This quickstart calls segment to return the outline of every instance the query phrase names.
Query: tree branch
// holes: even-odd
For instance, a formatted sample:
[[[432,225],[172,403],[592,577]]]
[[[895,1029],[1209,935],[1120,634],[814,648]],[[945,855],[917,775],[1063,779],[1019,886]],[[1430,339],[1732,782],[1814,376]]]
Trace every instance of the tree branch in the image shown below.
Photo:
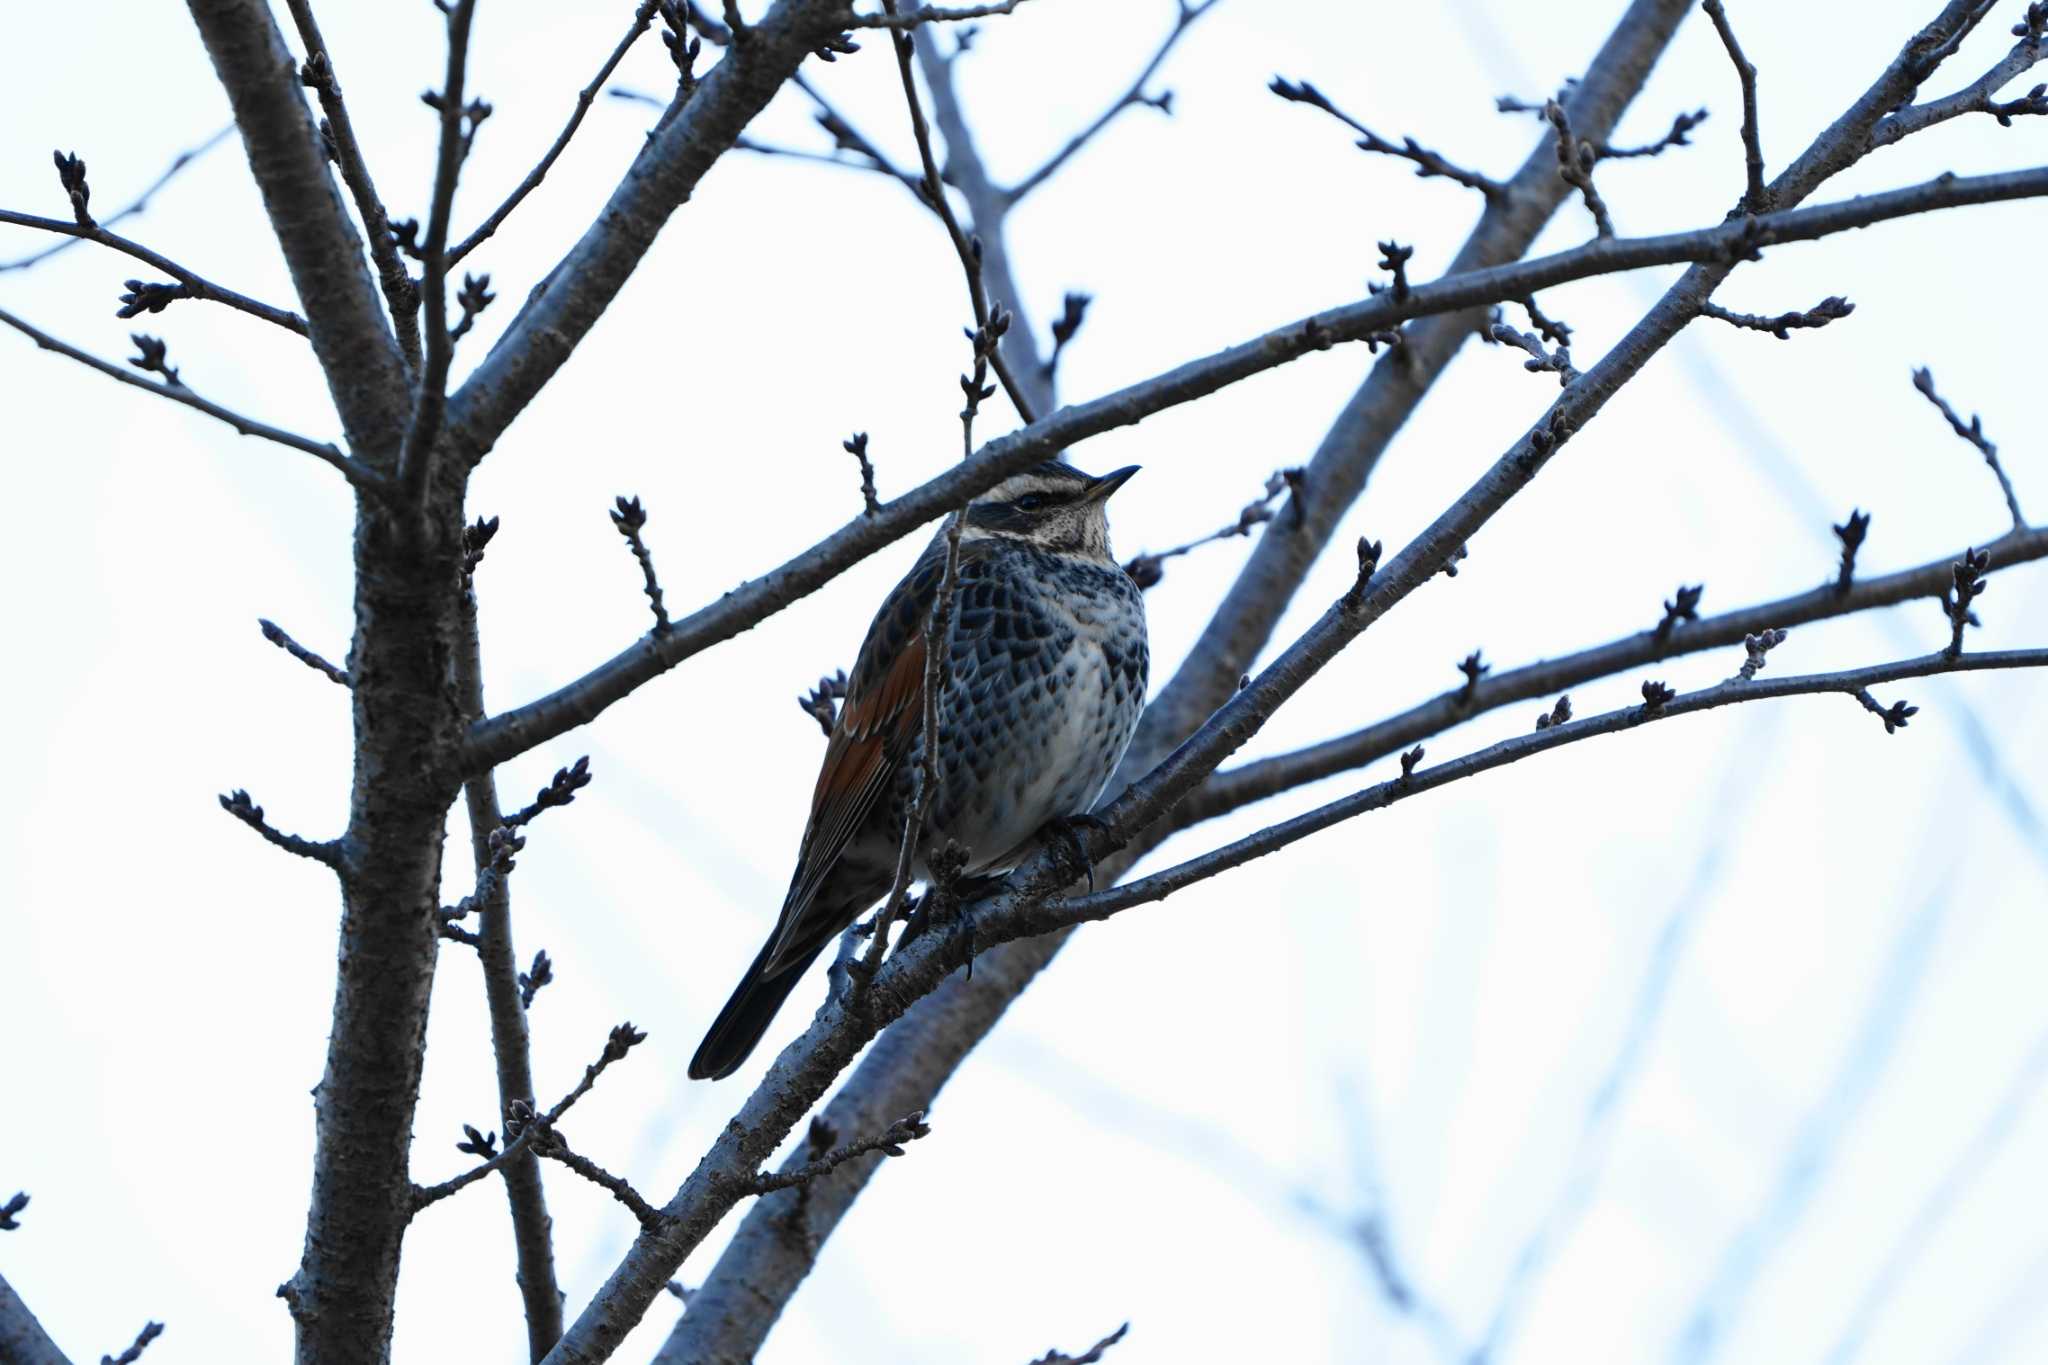
[[[394,466],[404,428],[408,389],[404,360],[383,317],[377,291],[365,266],[362,244],[328,174],[324,149],[303,97],[292,60],[265,0],[186,0],[230,103],[267,213],[282,248],[315,350],[351,449],[370,467],[382,471]]]
[[[1499,707],[1546,696],[1671,658],[1740,644],[1745,636],[1774,627],[1792,627],[1923,599],[1937,599],[1951,586],[1953,555],[1891,574],[1855,580],[1845,591],[1833,582],[1806,592],[1694,620],[1666,633],[1653,629],[1525,667],[1492,673],[1467,689],[1461,686],[1363,729],[1297,750],[1218,771],[1176,808],[1173,819],[1180,829],[1296,787],[1368,764]],[[1983,547],[2000,569],[2048,558],[2048,528],[2017,530]]]
[[[1738,207],[1746,212],[1761,213],[1773,207],[1763,176],[1764,164],[1761,151],[1757,101],[1757,69],[1746,58],[1728,20],[1722,0],[1703,0],[1703,8],[1709,17],[1739,77],[1743,109],[1741,135],[1745,157],[1746,186]]]
[[[447,12],[447,56],[444,83],[438,97],[440,131],[434,187],[423,249],[424,355],[413,411],[403,439],[398,468],[398,489],[408,505],[418,506],[429,483],[447,401],[447,380],[454,344],[447,322],[448,235],[454,194],[477,115],[465,107],[464,92],[469,38],[477,0],[454,0]]]
[[[1838,296],[1831,296],[1810,309],[1768,316],[1736,313],[1711,302],[1704,303],[1701,310],[1703,316],[1713,318],[1739,328],[1766,332],[1782,340],[1788,340],[1790,331],[1796,329],[1817,329],[1851,314],[1854,310],[1853,304]]]
[[[1991,98],[2006,85],[2048,57],[2048,43],[2026,36],[2023,28],[2021,38],[2004,57],[1975,82],[1948,97],[1909,106],[1881,120],[1870,136],[1873,149],[1890,145],[1914,133],[1965,114],[1992,113],[2004,126],[2015,113],[2037,114],[2048,113],[2048,92],[2037,86],[2019,103],[2022,108],[2001,110]]]
[[[146,211],[151,198],[189,165],[204,155],[236,131],[235,125],[231,122],[197,145],[180,152],[163,172],[132,200],[116,212],[98,220],[99,227],[105,228]],[[11,261],[0,262],[0,274],[27,269],[78,244],[83,238],[73,237],[68,240]]]
[[[266,619],[259,619],[259,626],[265,639],[282,649],[291,656],[345,689],[351,685],[351,680],[346,672],[301,645],[280,627]]]
[[[656,130],[580,240],[550,272],[532,300],[450,401],[448,422],[472,460],[479,459],[557,371],[621,289],[669,216],[694,192],[701,177],[823,40],[843,30],[844,0],[779,0],[697,85],[690,99]]]
[[[887,1157],[901,1156],[907,1143],[929,1136],[931,1129],[921,1112],[914,1112],[896,1121],[885,1132],[835,1147],[818,1157],[778,1172],[758,1171],[747,1183],[745,1193],[758,1196],[805,1186],[856,1158],[878,1153]],[[813,1146],[819,1146],[814,1130]]]
[[[268,842],[286,851],[322,864],[338,872],[345,870],[345,850],[342,840],[313,841],[279,831],[266,821],[262,807],[255,804],[246,790],[238,789],[231,793],[220,795],[218,799],[223,809],[256,832]]]
[[[311,455],[340,472],[350,483],[363,491],[381,495],[385,486],[382,477],[331,444],[323,443],[255,421],[198,395],[182,383],[154,382],[52,337],[10,313],[0,309],[0,322],[26,335],[40,347],[60,354],[86,365],[122,383],[176,402],[222,421],[242,435],[262,438]]]
[[[70,1360],[47,1334],[30,1310],[4,1278],[0,1275],[0,1359],[11,1365],[71,1365]]]
[[[1281,98],[1320,109],[1362,136],[1356,145],[1363,151],[1408,160],[1416,165],[1418,178],[1443,177],[1480,192],[1491,202],[1507,192],[1507,187],[1500,182],[1452,163],[1438,153],[1422,146],[1412,137],[1404,137],[1399,145],[1381,137],[1367,126],[1338,107],[1313,84],[1274,77],[1268,88]]]
[[[422,361],[418,316],[420,297],[418,286],[400,260],[385,206],[376,189],[341,93],[332,58],[311,9],[311,0],[286,0],[307,55],[301,71],[301,82],[316,91],[326,116],[322,128],[360,218],[406,369],[416,371]]]
[[[975,456],[850,524],[793,559],[680,620],[665,635],[644,637],[608,662],[548,696],[475,726],[460,758],[465,772],[496,764],[575,728],[681,661],[761,621],[829,581],[861,559],[1021,470],[1087,439],[1213,392],[1337,342],[1359,340],[1403,321],[1518,299],[1565,281],[1657,264],[1703,261],[1668,297],[1685,300],[1689,320],[1702,279],[1723,277],[1736,260],[1769,244],[1806,240],[1934,209],[2048,195],[2048,167],[1976,177],[1941,176],[1917,186],[1660,237],[1603,239],[1554,255],[1501,266],[1462,270],[1413,288],[1402,302],[1389,291],[1313,316],[1097,399],[1064,408],[982,446]],[[1311,464],[1306,484],[1321,499],[1333,490]],[[1555,163],[1546,145],[1546,175]],[[1349,504],[1340,491],[1336,511]]]
[[[450,266],[459,262],[495,233],[505,220],[540,183],[570,142],[598,93],[639,38],[649,28],[659,0],[643,0],[636,11],[631,25],[591,82],[578,93],[575,106],[565,126],[537,165],[479,227],[447,253]]]
[[[2026,523],[2017,501],[2014,489],[1998,457],[1996,445],[1984,435],[1980,419],[1975,413],[1966,425],[1936,389],[1930,368],[1922,367],[1913,371],[1914,387],[1935,406],[1957,436],[1972,445],[1980,453],[1997,480],[2016,530],[2024,528]]]
[[[2048,648],[1954,655],[1945,651],[1912,659],[1832,673],[1761,680],[1740,676],[1706,689],[1538,729],[1429,768],[1417,768],[1133,882],[1082,897],[1047,903],[1032,913],[1031,934],[1108,917],[1123,910],[1161,900],[1179,890],[1287,846],[1308,835],[1404,799],[1572,743],[1665,719],[1740,703],[1822,693],[1839,693],[1853,697],[1886,718],[1888,734],[1915,708],[1880,708],[1868,698],[1868,687],[1949,672],[2021,668],[2048,668]],[[984,938],[1008,933],[1008,926],[977,920],[977,932]]]
[[[308,333],[304,318],[218,285],[140,244],[108,231],[102,223],[88,226],[0,209],[0,224],[26,227],[92,242],[143,261],[178,281],[177,288],[127,281],[129,292],[116,316],[129,319],[143,312],[158,312],[180,297],[220,303],[303,336]]]
[[[486,771],[469,778],[464,790],[473,861],[482,891],[477,949],[483,972],[502,1124],[518,1105],[536,1107],[526,1007],[513,941],[509,887],[505,877],[484,878],[495,859],[490,836],[508,825],[501,812],[494,772]],[[498,1167],[503,1170],[531,1360],[540,1360],[560,1337],[563,1327],[562,1293],[556,1276],[549,1218],[538,1162],[531,1150],[513,1154],[509,1149]],[[484,704],[475,593],[463,593],[455,674],[465,714],[472,718],[483,715]],[[548,790],[567,789],[550,804],[566,804],[575,791],[565,772]],[[594,1071],[587,1076],[584,1090],[596,1079]]]
[[[1156,107],[1167,113],[1170,93],[1155,97],[1146,96],[1145,89],[1180,39],[1194,23],[1216,7],[1220,0],[1177,0],[1175,23],[1130,86],[1093,121],[1073,137],[1035,170],[1001,193],[1008,204],[1014,205],[1058,173],[1070,159],[1107,128],[1124,110],[1139,106]]]

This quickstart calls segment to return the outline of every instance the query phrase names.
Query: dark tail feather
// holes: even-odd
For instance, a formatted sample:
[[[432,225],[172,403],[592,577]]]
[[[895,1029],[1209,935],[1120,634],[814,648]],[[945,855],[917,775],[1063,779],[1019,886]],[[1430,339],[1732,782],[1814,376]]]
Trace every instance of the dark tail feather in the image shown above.
[[[736,1071],[753,1051],[787,997],[823,946],[783,966],[772,976],[763,976],[763,970],[776,940],[771,936],[710,1028],[690,1064],[687,1075],[692,1079],[723,1079]]]

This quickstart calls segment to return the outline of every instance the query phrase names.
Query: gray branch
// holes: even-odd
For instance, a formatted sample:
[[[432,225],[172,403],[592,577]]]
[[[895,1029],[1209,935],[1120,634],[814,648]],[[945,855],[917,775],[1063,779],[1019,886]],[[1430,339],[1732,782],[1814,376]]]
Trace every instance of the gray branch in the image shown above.
[[[198,395],[182,383],[150,381],[116,364],[65,343],[1,309],[0,322],[26,335],[39,346],[84,364],[119,382],[176,402],[226,423],[241,435],[261,438],[309,454],[341,473],[351,484],[367,492],[381,494],[385,483],[379,475],[336,447],[252,419]]]
[[[361,242],[329,174],[323,145],[299,85],[297,70],[265,0],[186,0],[229,101],[269,220],[282,248],[313,344],[351,449],[369,466],[383,471],[396,462],[407,406],[407,380],[403,359],[382,312],[377,290],[366,266]]]
[[[1924,599],[1937,599],[1950,587],[1954,555],[1892,574],[1858,579],[1844,592],[1831,583],[1811,591],[1688,622],[1662,636],[1654,629],[1525,667],[1492,673],[1471,686],[1450,688],[1432,699],[1353,733],[1216,773],[1174,811],[1177,829],[1212,818],[1287,790],[1371,763],[1498,707],[1538,698],[1672,658],[1740,644],[1746,636],[1775,627],[1795,626]],[[2048,558],[2048,528],[2011,532],[1984,547],[1999,569]]]
[[[4,1278],[0,1275],[0,1359],[11,1365],[71,1365],[70,1360],[45,1332],[33,1314]]]
[[[1944,651],[1912,659],[1832,673],[1762,680],[1739,676],[1697,692],[1544,727],[1432,767],[1419,767],[1131,883],[1082,897],[1050,902],[1029,912],[1029,934],[1107,918],[1129,908],[1162,900],[1179,890],[1266,855],[1348,819],[1385,808],[1409,796],[1444,786],[1561,746],[1670,718],[1740,703],[1833,692],[1858,699],[1872,686],[1948,672],[2048,667],[2048,648],[1953,655]],[[1009,933],[1009,926],[980,917],[975,930],[984,941]]]
[[[145,287],[138,281],[129,282],[130,290],[146,300],[145,288],[156,289],[158,302],[132,303],[117,315],[129,318],[142,311],[157,311],[172,298],[188,298],[219,303],[304,336],[308,333],[305,321],[296,314],[264,303],[214,283],[145,246],[107,230],[103,224],[86,225],[0,209],[0,224],[26,227],[96,243],[146,263],[177,281],[180,288],[166,293],[156,286]]]
[[[494,765],[592,720],[609,706],[680,662],[762,621],[876,551],[1021,470],[1095,435],[1129,425],[1340,341],[1361,340],[1407,319],[1464,312],[1575,279],[1658,264],[1700,260],[1657,312],[1658,346],[1696,313],[1704,281],[1725,277],[1735,261],[1767,244],[1807,240],[1941,208],[2048,196],[2048,167],[1968,178],[1945,175],[1912,187],[1660,237],[1602,239],[1572,250],[1509,265],[1467,269],[1412,288],[1404,301],[1389,291],[1311,317],[1094,400],[1068,407],[983,445],[975,456],[843,528],[795,558],[680,620],[665,634],[644,637],[611,660],[548,696],[475,726],[460,760],[465,772]],[[1310,464],[1311,525],[1322,517],[1313,506],[1336,494],[1332,517],[1348,504],[1344,479],[1327,483]],[[1540,432],[1505,461],[1510,466],[1550,437]],[[1238,615],[1228,600],[1212,632]],[[1421,397],[1406,377],[1399,380],[1408,402]],[[1416,354],[1423,344],[1411,337],[1404,350]],[[1456,337],[1432,344],[1454,352]],[[1287,553],[1320,550],[1321,540]],[[1546,145],[1546,174],[1555,161]]]

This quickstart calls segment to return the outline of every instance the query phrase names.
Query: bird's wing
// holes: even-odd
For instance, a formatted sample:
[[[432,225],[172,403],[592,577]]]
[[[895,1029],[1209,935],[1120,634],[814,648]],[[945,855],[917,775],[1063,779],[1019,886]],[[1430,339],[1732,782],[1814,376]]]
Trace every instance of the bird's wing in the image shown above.
[[[888,791],[922,724],[927,624],[944,572],[945,542],[942,532],[885,599],[858,654],[816,784],[811,814],[774,946],[764,973],[771,975],[786,963],[807,959],[817,945],[845,926],[835,921],[840,907],[826,907],[826,920],[811,913],[819,889],[883,794]],[[961,551],[962,572],[981,555],[971,541]]]

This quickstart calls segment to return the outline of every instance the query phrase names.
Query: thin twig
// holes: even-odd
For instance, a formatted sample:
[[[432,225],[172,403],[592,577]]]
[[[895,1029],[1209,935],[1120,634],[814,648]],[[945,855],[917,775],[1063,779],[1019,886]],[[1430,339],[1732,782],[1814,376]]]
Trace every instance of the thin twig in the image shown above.
[[[643,574],[643,589],[656,622],[652,632],[658,636],[666,634],[672,628],[651,556],[642,534],[647,521],[647,514],[638,497],[618,496],[610,515],[615,527],[626,541]]]
[[[1681,112],[1675,116],[1671,129],[1661,138],[1654,142],[1630,147],[1618,147],[1609,142],[1587,142],[1596,161],[1655,157],[1672,148],[1690,146],[1690,132],[1709,118],[1709,110],[1702,108],[1691,112]]]
[[[1734,704],[1800,695],[1838,693],[1854,697],[1874,685],[1950,672],[1995,669],[2048,668],[2048,648],[1954,655],[1945,652],[1842,672],[1756,681],[1734,679],[1696,692],[1670,695],[1656,705],[1632,706],[1522,734],[1433,767],[1418,768],[1135,881],[1085,896],[1047,903],[1033,931],[1105,918],[1127,909],[1163,899],[1185,887],[1269,854],[1340,822],[1563,745],[1635,728],[1644,724]],[[1894,709],[1888,731],[1902,724]]]
[[[745,1193],[757,1196],[805,1185],[857,1157],[877,1152],[889,1157],[902,1156],[905,1144],[928,1136],[932,1130],[924,1121],[924,1111],[916,1111],[899,1119],[881,1134],[857,1140],[838,1147],[794,1170],[785,1172],[757,1171],[745,1184]]]
[[[1035,170],[1002,193],[1008,204],[1015,204],[1055,175],[1067,162],[1105,129],[1126,109],[1144,105],[1170,113],[1170,92],[1159,96],[1146,96],[1145,88],[1180,39],[1194,23],[1216,7],[1222,0],[1205,0],[1201,3],[1178,3],[1174,24],[1131,85],[1093,121],[1073,137]]]
[[[1930,368],[1920,367],[1913,371],[1913,386],[1936,407],[1957,436],[1968,442],[1978,450],[1997,480],[2016,529],[2022,528],[2026,525],[2012,484],[1999,460],[1996,446],[1983,432],[1980,416],[1974,414],[1966,425],[1955,410],[1936,390]]]
[[[74,222],[0,210],[0,224],[27,227],[98,244],[149,264],[179,282],[175,287],[127,281],[130,292],[117,316],[128,319],[144,312],[157,312],[176,299],[189,298],[222,304],[305,337],[308,326],[300,315],[254,299],[214,283],[183,266],[138,243],[106,230],[104,224],[81,225]]]
[[[99,226],[105,228],[146,211],[151,198],[190,164],[204,155],[236,131],[236,125],[230,122],[202,142],[179,153],[162,173],[123,208],[99,220]],[[27,269],[77,245],[85,237],[75,237],[26,256],[0,263],[0,274]]]
[[[438,95],[440,134],[433,194],[423,249],[424,355],[413,411],[404,436],[398,467],[398,488],[407,505],[418,507],[428,487],[447,400],[447,378],[454,348],[447,324],[446,278],[450,260],[447,241],[454,193],[466,151],[464,89],[469,36],[477,0],[453,0],[447,19],[447,56],[444,84]]]
[[[1034,1360],[1030,1365],[1096,1365],[1103,1360],[1108,1349],[1121,1341],[1129,1331],[1130,1324],[1126,1322],[1079,1355],[1073,1356],[1054,1350]]]
[[[400,259],[385,205],[378,194],[341,92],[332,58],[311,9],[311,0],[286,0],[306,52],[300,81],[317,92],[325,118],[323,130],[362,224],[397,341],[408,371],[417,372],[422,361],[419,321],[420,289]]]
[[[1886,117],[1872,130],[1872,147],[1885,147],[1928,127],[1970,113],[1987,113],[1997,118],[2001,126],[2009,126],[2012,116],[2048,113],[2048,89],[2037,85],[2023,99],[2001,104],[1992,99],[1999,90],[2043,60],[2048,60],[2048,43],[2029,38],[2024,23],[2015,29],[2020,41],[1979,79],[1952,95],[1908,107]]]
[[[1709,300],[1701,304],[1701,315],[1724,322],[1739,328],[1766,332],[1782,340],[1789,340],[1791,329],[1817,329],[1853,313],[1855,305],[1839,296],[1830,296],[1808,310],[1787,312],[1779,315],[1755,315],[1731,311]]]
[[[111,362],[92,355],[52,337],[10,313],[0,309],[0,322],[26,335],[40,347],[67,356],[121,382],[190,407],[222,421],[244,436],[258,437],[307,453],[340,472],[351,484],[367,492],[382,495],[386,486],[383,478],[330,443],[323,443],[256,421],[203,398],[183,384],[150,382]]]
[[[591,82],[578,93],[572,114],[552,145],[534,168],[499,206],[470,234],[448,252],[448,265],[455,265],[495,233],[505,220],[540,183],[570,142],[598,93],[642,34],[646,32],[658,7],[658,0],[644,0],[635,12],[633,22]]]
[[[164,1324],[154,1321],[148,1321],[129,1346],[117,1356],[103,1355],[101,1365],[135,1365],[146,1349],[164,1330]]]
[[[932,146],[929,126],[925,116],[912,69],[913,41],[908,32],[892,28],[890,34],[923,171],[923,197],[945,226],[966,277],[978,331],[991,327],[992,311],[981,278],[979,241],[967,238],[948,200]],[[988,360],[1021,419],[1027,424],[1036,420],[1036,412],[997,348]],[[898,16],[897,0],[883,0],[888,16]]]
[[[1321,109],[1361,135],[1357,145],[1362,151],[1404,159],[1416,164],[1418,178],[1443,177],[1480,192],[1490,201],[1506,194],[1506,185],[1457,165],[1432,150],[1422,147],[1413,137],[1404,137],[1399,145],[1381,137],[1371,129],[1338,107],[1313,84],[1274,77],[1268,88],[1281,98]]]
[[[259,626],[265,638],[293,657],[338,685],[348,689],[352,684],[349,674],[301,645],[282,629],[268,619],[259,619]]]
[[[505,1148],[478,1165],[434,1186],[413,1188],[412,1203],[414,1213],[444,1199],[502,1167],[530,1144],[535,1134],[549,1130],[581,1098],[590,1091],[598,1078],[613,1062],[620,1060],[635,1046],[645,1040],[646,1034],[628,1022],[612,1029],[605,1048],[596,1062],[588,1065],[582,1078],[556,1105],[543,1114],[508,1115],[508,1124],[517,1123],[518,1127]],[[473,1143],[461,1145],[461,1150],[473,1150]]]
[[[1206,544],[1238,537],[1248,537],[1254,527],[1272,521],[1281,497],[1292,490],[1297,498],[1301,494],[1304,471],[1300,466],[1276,471],[1268,478],[1260,496],[1247,503],[1234,521],[1212,532],[1166,550],[1139,554],[1124,565],[1124,570],[1141,589],[1149,589],[1163,579],[1163,562],[1169,559],[1185,555]]]
[[[956,22],[1009,14],[1027,0],[995,0],[991,3],[955,8],[920,6],[908,14],[899,14],[893,7],[880,14],[869,13],[854,15],[848,27],[855,29],[888,29],[901,32],[932,23]]]
[[[1555,130],[1560,177],[1578,190],[1589,212],[1595,220],[1597,235],[1602,239],[1615,237],[1615,230],[1609,210],[1594,184],[1592,170],[1598,158],[1590,144],[1582,142],[1574,133],[1562,102],[1554,99],[1545,105],[1544,114]]]
[[[336,871],[344,870],[344,849],[340,840],[315,841],[282,832],[268,823],[262,807],[255,804],[246,790],[237,789],[231,793],[221,794],[218,799],[223,809],[262,836],[265,840],[286,851],[322,864]]]
[[[1763,178],[1764,163],[1761,150],[1757,98],[1757,68],[1745,57],[1728,20],[1722,0],[1703,0],[1703,8],[1711,20],[1739,77],[1743,104],[1743,118],[1741,134],[1745,157],[1745,190],[1738,207],[1750,213],[1764,213],[1772,207],[1771,197]]]

